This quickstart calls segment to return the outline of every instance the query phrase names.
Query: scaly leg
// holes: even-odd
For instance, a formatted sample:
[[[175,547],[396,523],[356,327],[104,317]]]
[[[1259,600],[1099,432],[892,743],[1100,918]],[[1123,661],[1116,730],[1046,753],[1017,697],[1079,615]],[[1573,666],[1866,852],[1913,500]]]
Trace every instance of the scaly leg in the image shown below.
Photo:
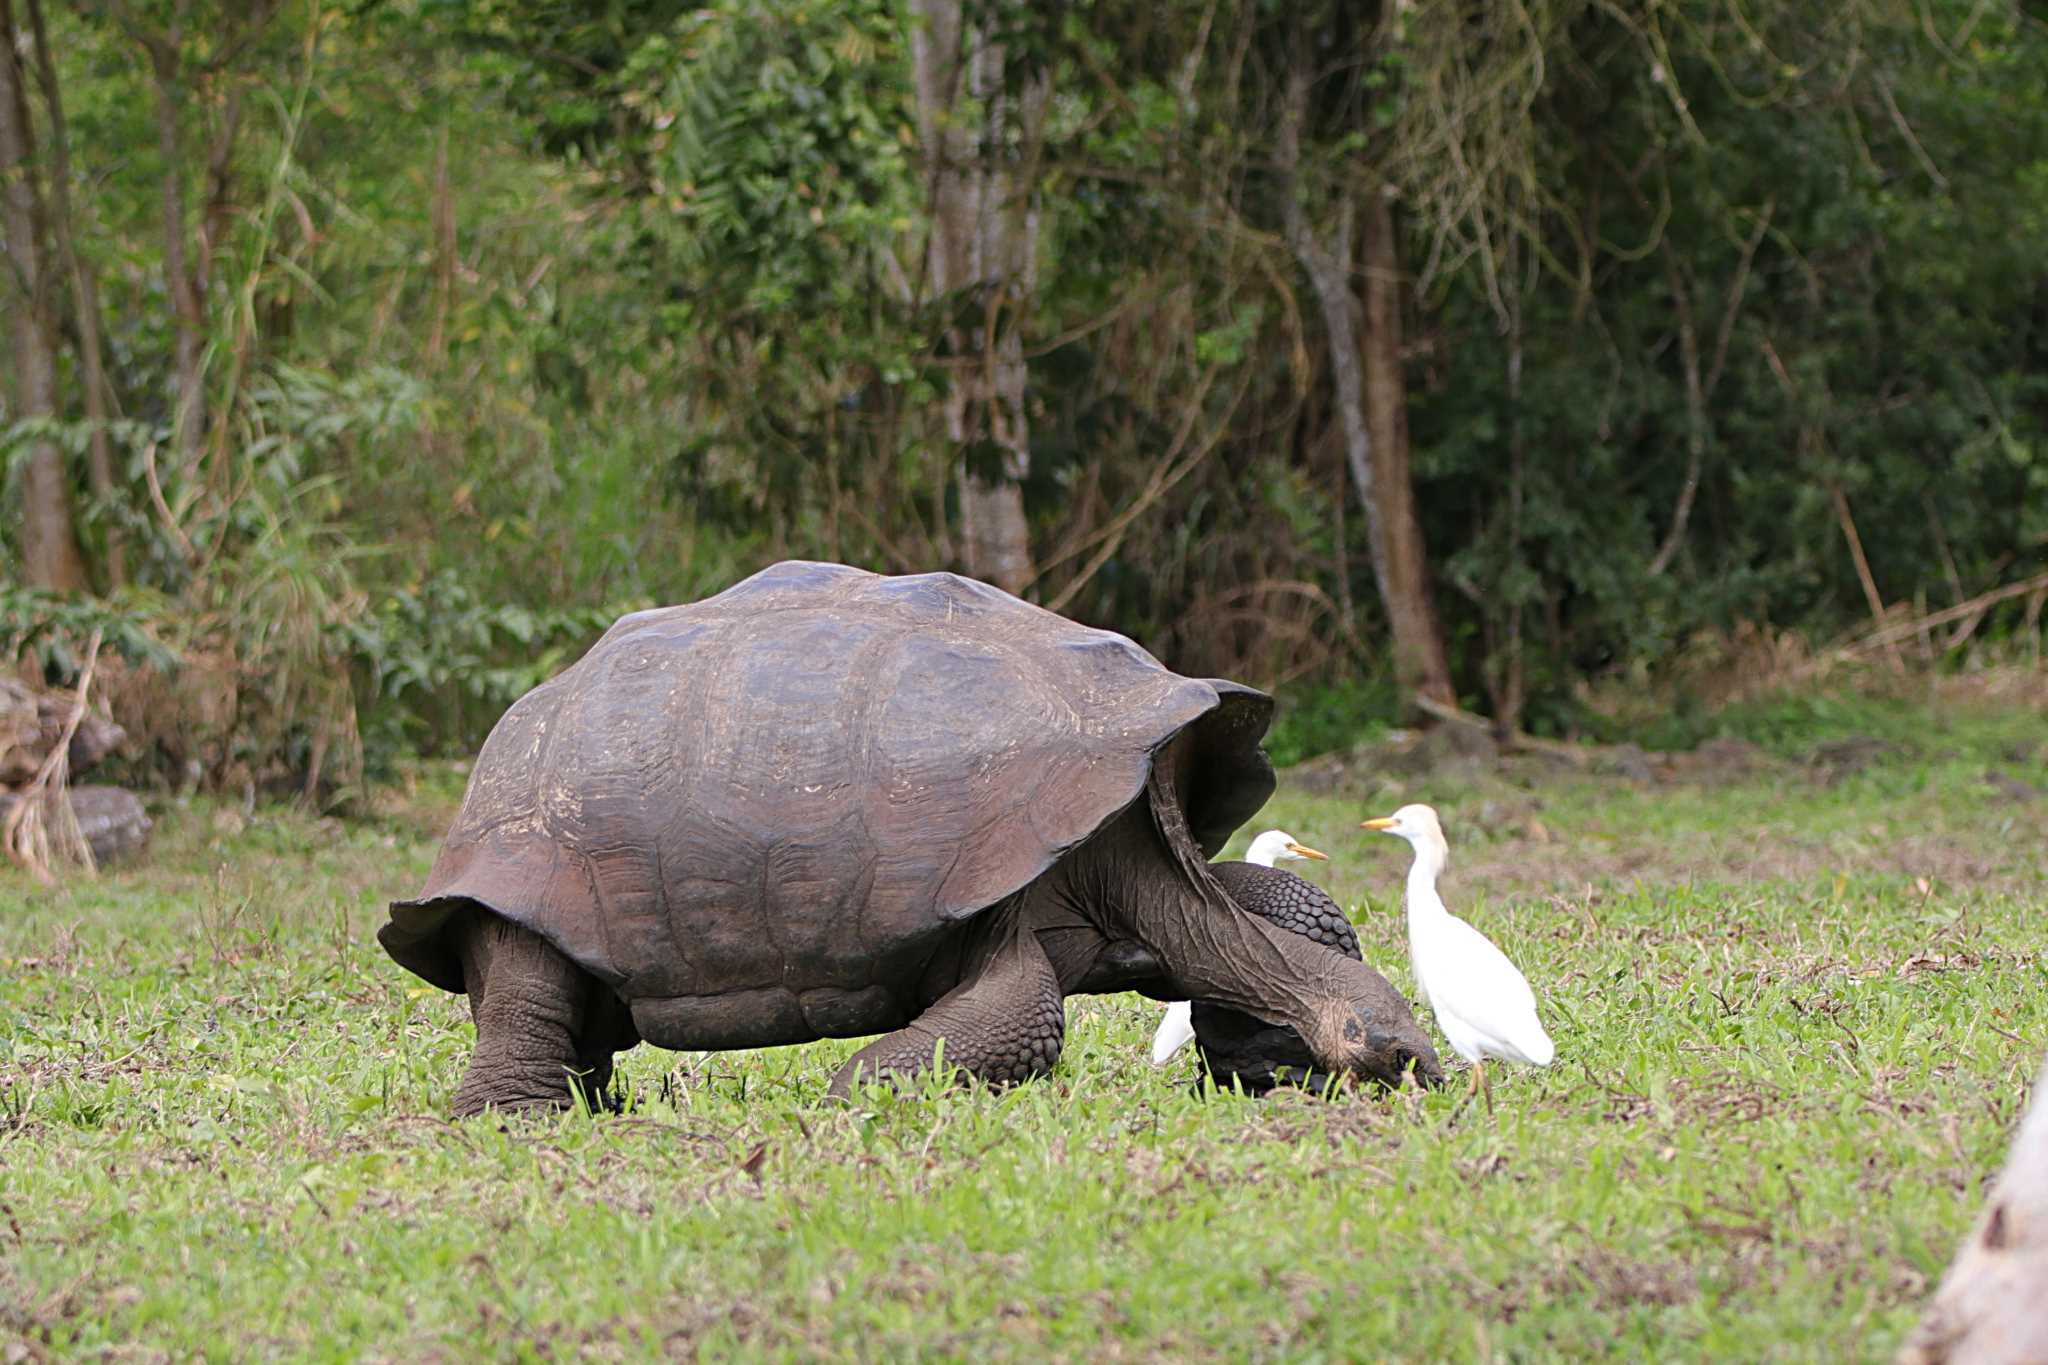
[[[485,911],[475,910],[461,940],[464,978],[477,1034],[476,1050],[452,1104],[455,1117],[467,1117],[491,1106],[502,1111],[564,1108],[574,1105],[577,1086],[594,1106],[600,1104],[611,1079],[613,1046],[632,1044],[616,1035],[598,994],[605,989],[540,936]]]
[[[1034,933],[1013,923],[990,957],[976,973],[940,999],[907,1027],[871,1042],[845,1064],[834,1077],[829,1092],[833,1098],[847,1098],[858,1083],[887,1080],[899,1083],[931,1068],[943,1042],[943,1060],[990,1084],[1005,1085],[1043,1074],[1056,1063],[1064,1040],[1064,1011],[1058,979]]]

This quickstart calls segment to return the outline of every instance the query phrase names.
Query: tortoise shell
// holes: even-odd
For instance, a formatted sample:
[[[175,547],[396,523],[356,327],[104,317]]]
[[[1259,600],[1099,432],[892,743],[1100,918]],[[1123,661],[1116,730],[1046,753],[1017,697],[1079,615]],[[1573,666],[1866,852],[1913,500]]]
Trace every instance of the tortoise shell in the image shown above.
[[[442,932],[453,913],[473,902],[538,933],[629,1002],[753,991],[859,991],[913,976],[949,928],[1023,888],[1142,793],[1155,757],[1174,741],[1172,777],[1195,838],[1209,856],[1270,796],[1275,780],[1260,743],[1271,717],[1271,698],[1235,683],[1178,676],[1124,636],[1082,626],[979,582],[947,573],[889,577],[834,564],[791,561],[772,566],[710,599],[624,616],[575,664],[515,703],[487,738],[458,815],[421,895],[395,904],[379,938],[396,961],[435,985],[462,991],[461,965]]]

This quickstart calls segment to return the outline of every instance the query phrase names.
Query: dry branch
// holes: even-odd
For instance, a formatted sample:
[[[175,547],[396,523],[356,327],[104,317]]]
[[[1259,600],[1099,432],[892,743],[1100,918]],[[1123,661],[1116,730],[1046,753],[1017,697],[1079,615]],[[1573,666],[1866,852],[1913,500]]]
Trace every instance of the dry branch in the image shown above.
[[[1845,493],[1839,484],[1830,482],[1829,489],[1837,517],[1849,546],[1854,564],[1871,613],[1880,628],[1872,638],[1886,647],[1890,662],[1895,672],[1902,671],[1904,666],[1894,646],[1895,640],[1884,635],[1885,608],[1863,547]],[[1908,638],[1921,628],[1915,624],[1897,639]]]
[[[1894,645],[1925,630],[1969,617],[1979,617],[1992,606],[2004,601],[2033,593],[2048,593],[2048,572],[2022,581],[1997,588],[1960,603],[1905,622],[1884,626],[1850,643],[1840,652],[1851,656]]]
[[[96,870],[91,848],[79,828],[68,797],[69,747],[85,714],[102,638],[101,630],[94,629],[70,712],[58,739],[0,826],[0,843],[10,859],[46,885],[54,883],[53,860],[58,856],[78,863],[91,875]]]

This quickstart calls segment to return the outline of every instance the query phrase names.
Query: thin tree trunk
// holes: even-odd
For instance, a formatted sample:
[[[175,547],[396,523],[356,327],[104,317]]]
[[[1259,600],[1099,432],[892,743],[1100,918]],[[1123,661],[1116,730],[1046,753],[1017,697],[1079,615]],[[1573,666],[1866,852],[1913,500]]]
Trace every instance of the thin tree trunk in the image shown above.
[[[1691,308],[1691,292],[1677,256],[1667,240],[1662,244],[1668,284],[1677,321],[1686,403],[1686,469],[1668,533],[1648,565],[1650,576],[1662,574],[1683,545],[1690,514],[1698,491],[1707,443],[1706,397],[1697,332]]]
[[[27,0],[43,97],[50,123],[52,157],[51,202],[55,238],[72,284],[85,412],[90,428],[87,451],[89,484],[96,498],[104,504],[113,496],[114,474],[108,423],[108,384],[104,373],[96,280],[77,250],[77,236],[69,189],[71,176],[67,123],[40,0]],[[105,564],[108,585],[117,588],[126,583],[125,545],[118,526],[106,527]]]
[[[213,265],[226,241],[233,207],[233,176],[232,155],[240,124],[242,93],[240,86],[229,83],[221,107],[220,122],[208,152],[206,178],[207,192],[201,213],[200,232],[192,270],[195,294],[202,302],[209,297],[213,279]]]
[[[1406,692],[1449,706],[1457,704],[1427,573],[1426,553],[1413,495],[1401,354],[1398,265],[1389,206],[1376,190],[1367,194],[1364,299],[1354,296],[1348,276],[1357,206],[1348,196],[1343,203],[1334,244],[1325,246],[1307,221],[1298,182],[1301,137],[1308,101],[1307,57],[1299,56],[1288,83],[1275,158],[1282,174],[1284,225],[1289,248],[1310,280],[1322,311],[1347,462],[1366,520],[1368,549],[1392,637],[1397,684]]]
[[[131,34],[144,48],[152,67],[159,153],[163,163],[161,208],[166,284],[171,297],[175,332],[174,348],[177,379],[174,443],[185,478],[196,477],[203,429],[201,351],[203,320],[197,282],[189,263],[181,121],[183,98],[178,50],[187,4],[180,0],[168,36],[153,34],[131,27]]]
[[[1524,352],[1523,303],[1526,290],[1515,260],[1519,250],[1514,238],[1508,242],[1508,269],[1501,274],[1509,283],[1505,296],[1508,312],[1507,396],[1510,410],[1508,450],[1509,458],[1508,531],[1510,555],[1520,559],[1526,447],[1522,392]],[[1506,602],[1505,644],[1500,657],[1489,661],[1494,720],[1501,736],[1517,734],[1526,693],[1523,644],[1525,604],[1518,600]]]
[[[8,308],[14,365],[16,420],[58,416],[51,280],[43,260],[39,235],[41,214],[34,171],[34,141],[10,0],[0,0],[0,214],[4,214],[5,273],[20,299]],[[22,480],[23,526],[20,541],[24,576],[29,585],[64,592],[83,591],[87,585],[86,568],[76,535],[64,462],[59,447],[45,438],[29,443]]]
[[[449,129],[445,121],[440,129],[436,147],[431,217],[435,247],[435,294],[434,317],[427,348],[429,366],[438,368],[444,358],[447,326],[452,306],[457,244],[455,220],[449,174]]]
[[[1027,376],[1019,320],[1031,299],[1038,223],[1027,186],[1017,187],[1002,160],[1012,119],[1021,127],[1027,146],[1037,136],[1047,92],[1041,80],[1016,101],[1004,94],[1005,50],[962,17],[962,0],[914,0],[912,50],[920,136],[928,167],[931,211],[926,267],[927,297],[947,298],[978,287],[982,314],[948,330],[955,369],[945,405],[947,439],[963,462],[960,472],[961,555],[967,572],[1017,593],[1034,577],[1021,485],[1029,469],[1029,428],[1025,400]]]
[[[1397,674],[1416,694],[1454,706],[1456,699],[1431,585],[1426,548],[1414,494],[1403,365],[1398,248],[1390,203],[1382,193],[1368,192],[1363,208],[1365,405],[1375,477],[1374,493],[1386,542],[1388,578],[1383,587],[1393,628]]]

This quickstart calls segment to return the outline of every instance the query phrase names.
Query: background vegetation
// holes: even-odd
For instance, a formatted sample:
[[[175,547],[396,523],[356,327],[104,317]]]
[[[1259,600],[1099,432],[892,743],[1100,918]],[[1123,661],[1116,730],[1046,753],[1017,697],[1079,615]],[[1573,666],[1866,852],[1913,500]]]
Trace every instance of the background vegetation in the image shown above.
[[[1327,5],[1243,1],[1046,8],[988,0],[618,0],[596,7],[402,0],[4,0],[9,339],[0,625],[15,655],[68,682],[85,631],[104,624],[133,663],[110,693],[169,775],[325,790],[404,751],[458,752],[623,607],[696,597],[779,555],[826,556],[886,569],[964,568],[1143,642],[1177,667],[1281,685],[1355,726],[1422,696],[1548,735],[1606,725],[1597,696],[1955,605],[1938,629],[1894,631],[1929,657],[2009,639],[2037,647],[2048,547],[2043,261],[2048,259],[2048,31],[2023,5],[1975,0]]]
[[[1980,1202],[2041,1050],[2042,630],[2048,581],[2048,26],[2021,0],[1165,0],[1054,7],[1007,0],[0,0],[0,663],[53,686],[90,676],[155,794],[152,862],[42,890],[0,866],[0,1356],[247,1353],[313,1357],[940,1356],[1881,1358],[1897,1344]],[[460,1001],[395,972],[370,937],[387,898],[424,874],[474,748],[508,702],[576,656],[622,609],[699,597],[783,555],[972,573],[1140,641],[1176,668],[1284,688],[1281,793],[1263,817],[1325,847],[1370,959],[1411,990],[1391,899],[1402,857],[1355,822],[1415,797],[1445,809],[1457,858],[1448,894],[1528,970],[1561,1046],[1558,1066],[1508,1075],[1497,1123],[1434,1095],[1200,1099],[1142,1061],[1155,1013],[1131,999],[1076,1002],[1058,1074],[1008,1093],[934,1091],[828,1112],[816,1100],[852,1042],[711,1056],[638,1050],[623,1060],[631,1113],[450,1126],[440,1120],[472,1034]],[[1453,710],[1485,713],[1506,744],[1464,727],[1370,742]],[[347,824],[257,793],[355,798]],[[1819,686],[1847,658],[1891,700]],[[50,776],[70,751],[29,699]]]

